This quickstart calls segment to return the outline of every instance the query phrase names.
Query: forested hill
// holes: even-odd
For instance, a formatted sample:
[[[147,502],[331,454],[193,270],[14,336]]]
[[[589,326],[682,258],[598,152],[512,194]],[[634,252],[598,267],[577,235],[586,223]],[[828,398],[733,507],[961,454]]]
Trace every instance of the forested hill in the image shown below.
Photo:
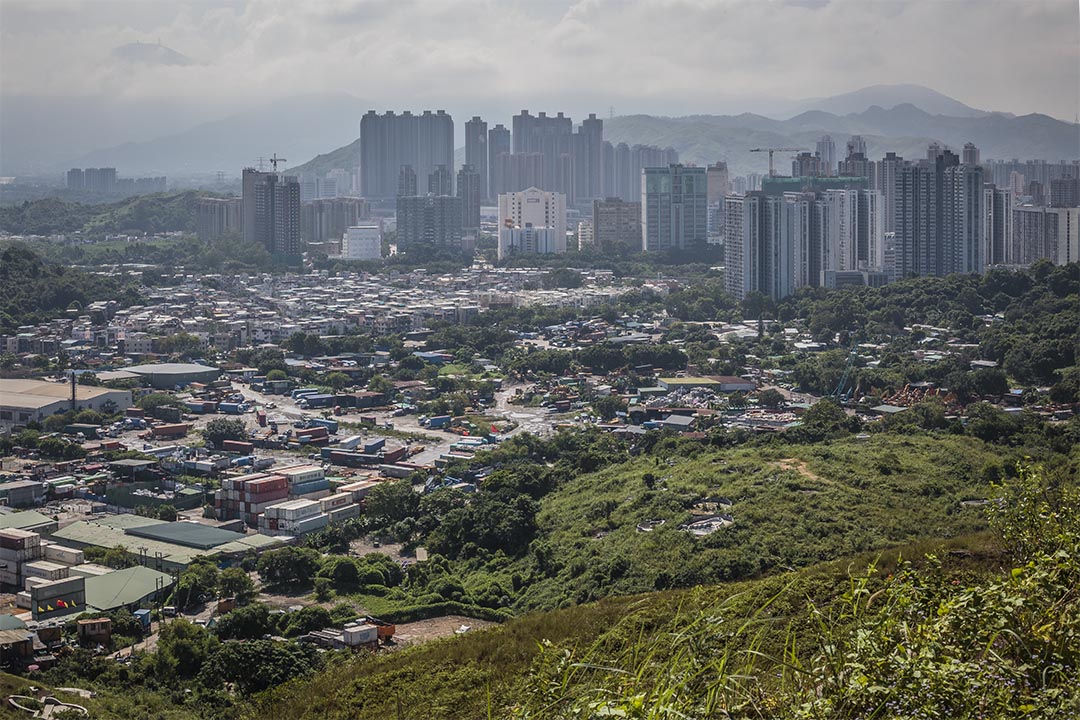
[[[93,238],[112,234],[149,234],[174,231],[195,232],[195,212],[197,199],[208,194],[193,190],[180,193],[144,195],[106,204],[92,205],[68,202],[53,198],[25,202],[19,205],[0,208],[0,230],[14,235],[44,235],[80,232]]]
[[[20,325],[46,321],[60,314],[74,302],[82,306],[100,300],[115,300],[126,306],[135,303],[138,299],[137,284],[115,277],[89,273],[45,261],[25,246],[15,244],[5,247],[0,254],[0,333],[12,333]]]

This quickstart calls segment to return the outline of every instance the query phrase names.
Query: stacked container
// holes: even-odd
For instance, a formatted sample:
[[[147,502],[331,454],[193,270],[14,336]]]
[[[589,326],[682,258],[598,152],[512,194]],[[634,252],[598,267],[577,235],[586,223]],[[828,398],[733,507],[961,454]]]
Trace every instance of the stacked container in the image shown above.
[[[39,560],[42,556],[42,550],[40,536],[36,533],[24,530],[11,528],[0,530],[0,566],[0,584],[13,587],[21,587],[23,578],[22,568],[25,563],[29,563]]]
[[[269,506],[286,499],[289,492],[286,478],[276,474],[272,475],[257,473],[222,481],[222,489],[215,493],[215,508],[218,520],[240,519],[249,525],[254,526],[258,525],[258,516]]]
[[[282,534],[301,535],[325,527],[329,521],[328,516],[323,513],[319,502],[310,500],[292,500],[267,507],[259,520],[260,531],[269,534]]]

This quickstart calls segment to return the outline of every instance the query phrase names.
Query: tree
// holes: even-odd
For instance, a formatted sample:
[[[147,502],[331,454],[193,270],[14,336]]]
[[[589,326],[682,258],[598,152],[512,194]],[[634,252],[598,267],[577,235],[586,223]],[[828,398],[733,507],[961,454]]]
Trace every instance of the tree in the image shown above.
[[[254,584],[247,572],[239,567],[231,567],[221,572],[218,579],[219,592],[224,597],[234,597],[237,601],[242,603],[247,601],[254,596],[255,592]]]
[[[151,393],[140,398],[136,403],[138,407],[151,414],[159,407],[183,407],[183,403],[173,396],[165,393]]]
[[[352,381],[349,376],[341,372],[330,372],[321,379],[323,383],[331,387],[334,391],[339,391],[351,385]]]
[[[242,420],[235,418],[216,418],[208,423],[202,432],[204,438],[216,448],[220,448],[223,441],[228,440],[247,440],[246,426]]]
[[[151,655],[150,664],[154,675],[160,682],[167,683],[174,680],[196,677],[205,662],[218,647],[218,640],[203,627],[189,622],[183,619],[178,619],[162,625],[157,642],[157,651]]]
[[[121,569],[135,566],[137,562],[130,554],[126,547],[122,545],[118,545],[105,551],[101,559],[102,564],[115,569]]]
[[[594,411],[604,420],[609,420],[615,417],[618,412],[625,412],[627,406],[625,401],[619,395],[609,395],[597,399],[592,404]]]
[[[216,591],[218,584],[218,569],[212,561],[202,557],[194,559],[182,573],[173,592],[174,604],[184,608],[197,606]]]
[[[384,528],[415,514],[419,506],[419,495],[413,491],[411,483],[406,480],[401,481],[381,483],[372,489],[365,499],[365,513],[376,526]]]
[[[199,683],[209,688],[219,688],[226,683],[232,683],[241,694],[250,695],[283,685],[291,679],[317,670],[322,664],[317,648],[309,644],[275,642],[260,639],[252,642],[224,643],[208,658],[199,676]]]
[[[221,616],[215,627],[215,633],[221,639],[253,640],[261,638],[265,635],[276,632],[275,616],[271,616],[268,606],[262,603],[255,603],[247,606],[235,609]]]
[[[785,399],[782,393],[773,388],[768,388],[758,393],[758,401],[761,406],[769,408],[777,408],[782,407],[785,403]]]
[[[288,376],[284,370],[278,369],[273,369],[266,373],[266,381],[276,381],[287,380]]]
[[[394,391],[394,384],[390,379],[382,375],[374,375],[368,383],[367,389],[372,392],[383,393],[381,394],[388,395]]]
[[[319,555],[315,550],[308,548],[287,547],[266,552],[260,557],[256,566],[260,576],[266,584],[273,586],[284,586],[305,584],[311,582],[319,567]]]
[[[802,424],[798,429],[797,436],[801,436],[803,440],[813,442],[850,433],[853,419],[856,424],[858,421],[848,416],[840,405],[830,398],[823,398],[816,403],[802,416]]]

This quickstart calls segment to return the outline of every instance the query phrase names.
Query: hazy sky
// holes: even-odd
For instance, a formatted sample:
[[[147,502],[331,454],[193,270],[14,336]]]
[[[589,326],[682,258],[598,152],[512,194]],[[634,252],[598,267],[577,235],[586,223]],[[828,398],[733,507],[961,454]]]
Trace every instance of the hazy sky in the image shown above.
[[[527,0],[193,0],[184,3],[160,0],[0,0],[0,90],[5,94],[191,100],[206,108],[231,111],[241,102],[312,92],[343,91],[368,100],[378,109],[506,103],[507,116],[520,108],[573,110],[587,104],[603,114],[613,104],[617,113],[731,112],[727,98],[825,96],[879,83],[919,82],[975,107],[1018,113],[1041,112],[1072,120],[1080,103],[1080,13],[1076,0]],[[135,67],[109,58],[113,48],[126,43],[158,41],[197,62],[190,66]]]

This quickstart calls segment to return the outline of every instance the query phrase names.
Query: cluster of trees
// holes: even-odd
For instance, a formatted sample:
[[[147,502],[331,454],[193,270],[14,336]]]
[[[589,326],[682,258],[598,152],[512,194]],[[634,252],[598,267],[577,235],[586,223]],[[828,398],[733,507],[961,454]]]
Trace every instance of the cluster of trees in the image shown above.
[[[88,273],[45,261],[42,257],[22,243],[9,243],[0,252],[0,332],[11,335],[21,325],[43,322],[63,314],[71,307],[78,308],[99,300],[114,300],[124,307],[136,303],[139,298],[136,285],[119,278]]]
[[[86,451],[78,442],[70,442],[54,435],[43,436],[37,429],[25,429],[14,435],[7,433],[0,436],[0,454],[7,454],[17,447],[35,450],[44,458],[54,460],[73,460],[86,456]]]
[[[255,591],[254,584],[249,575],[241,564],[219,571],[217,564],[208,559],[199,557],[194,559],[181,574],[171,596],[172,604],[185,609],[195,607],[215,596],[235,598],[239,603],[244,603],[254,597]]]
[[[89,205],[52,198],[24,202],[18,205],[0,208],[0,228],[12,234],[23,235],[45,235],[80,232],[89,237],[103,237],[110,234],[152,234],[162,232],[194,232],[196,203],[206,193],[187,191],[179,194],[156,194],[133,197],[112,203]]]

